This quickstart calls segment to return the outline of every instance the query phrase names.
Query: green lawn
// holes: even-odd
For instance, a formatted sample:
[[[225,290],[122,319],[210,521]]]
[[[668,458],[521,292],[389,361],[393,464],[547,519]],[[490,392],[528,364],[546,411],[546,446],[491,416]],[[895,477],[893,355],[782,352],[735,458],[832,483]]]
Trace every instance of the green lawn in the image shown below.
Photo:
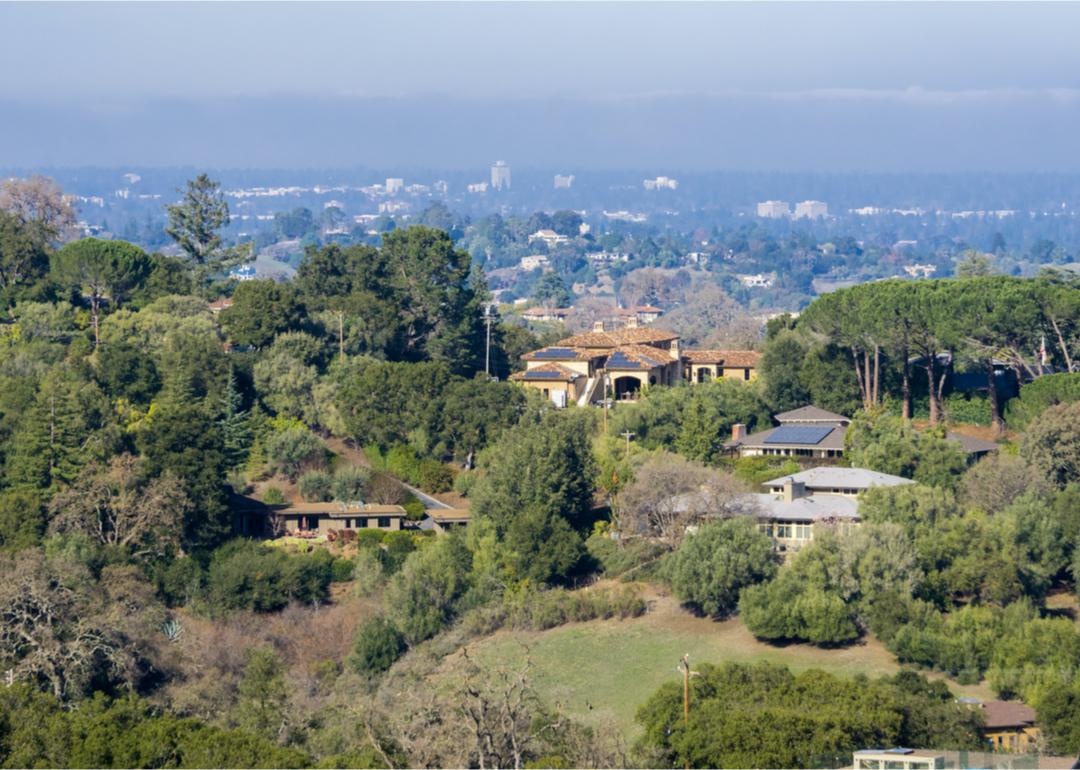
[[[679,680],[677,666],[683,654],[689,653],[692,666],[703,663],[768,661],[787,665],[796,671],[817,667],[838,675],[853,676],[860,673],[872,676],[892,674],[900,668],[891,654],[874,639],[844,649],[824,650],[807,645],[775,647],[757,641],[737,618],[719,623],[685,613],[671,597],[658,597],[646,617],[621,621],[596,621],[565,626],[538,633],[502,632],[469,645],[469,654],[474,660],[491,665],[521,662],[527,653],[532,660],[532,684],[547,704],[560,704],[567,712],[595,725],[614,723],[629,741],[637,737],[639,727],[633,722],[636,709],[664,682]],[[451,676],[461,656],[453,655],[442,665],[441,677]],[[979,687],[963,688],[949,682],[954,692],[986,697],[987,693]]]

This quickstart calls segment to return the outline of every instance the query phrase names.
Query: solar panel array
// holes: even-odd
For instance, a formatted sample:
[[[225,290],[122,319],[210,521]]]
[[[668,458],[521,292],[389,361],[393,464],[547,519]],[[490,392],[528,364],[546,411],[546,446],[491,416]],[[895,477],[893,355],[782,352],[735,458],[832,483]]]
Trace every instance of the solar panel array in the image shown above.
[[[564,379],[567,377],[564,373],[553,371],[540,371],[532,370],[525,373],[525,379]]]
[[[815,445],[819,443],[833,430],[833,426],[807,426],[783,425],[774,430],[764,441],[765,444],[810,445]]]
[[[629,358],[622,352],[616,351],[608,358],[607,364],[607,368],[632,369],[650,368],[649,367]]]
[[[532,354],[532,358],[537,359],[558,359],[577,358],[579,354],[575,350],[568,348],[549,348],[537,351]]]

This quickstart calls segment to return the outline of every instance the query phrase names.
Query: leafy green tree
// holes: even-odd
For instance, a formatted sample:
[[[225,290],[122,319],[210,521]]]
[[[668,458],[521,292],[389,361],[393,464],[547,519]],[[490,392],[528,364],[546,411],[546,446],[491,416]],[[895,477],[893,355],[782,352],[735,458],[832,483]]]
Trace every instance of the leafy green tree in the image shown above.
[[[375,617],[362,624],[357,634],[352,654],[349,659],[350,664],[358,673],[371,676],[380,674],[388,670],[407,648],[404,637],[390,621],[383,617]]]
[[[463,460],[466,468],[471,468],[475,456],[504,431],[513,426],[524,409],[525,396],[520,388],[509,383],[495,382],[478,377],[471,380],[453,379],[443,391],[441,408],[431,411],[428,416],[429,424],[427,433],[439,443],[434,449],[436,454],[446,453]]]
[[[1037,705],[1037,721],[1048,739],[1048,752],[1059,755],[1072,755],[1080,753],[1080,678],[1075,678],[1072,682],[1066,683],[1061,681],[1050,683],[1041,695]]]
[[[161,379],[153,357],[129,342],[125,341],[116,341],[100,347],[97,354],[96,373],[98,381],[108,394],[116,398],[125,398],[136,404],[148,405],[160,389]]]
[[[771,579],[777,570],[770,538],[757,530],[756,524],[750,518],[736,518],[705,525],[695,535],[685,538],[677,551],[668,558],[665,570],[676,596],[703,612],[713,616],[724,616],[734,611],[737,605],[739,593],[743,587]]]
[[[807,404],[810,400],[809,392],[803,383],[801,367],[807,352],[807,348],[799,335],[794,332],[779,331],[769,342],[764,349],[760,366],[762,378],[765,384],[765,399],[774,411],[779,412],[790,410]]]
[[[335,473],[332,482],[332,495],[335,500],[346,502],[356,502],[364,499],[367,486],[372,477],[371,469],[358,465],[347,465],[338,469]]]
[[[39,493],[31,488],[17,488],[0,491],[0,552],[15,552],[37,546],[45,530],[45,513]]]
[[[298,478],[298,489],[302,498],[308,502],[324,502],[330,500],[332,496],[332,478],[325,470],[313,470],[305,473]]]
[[[1019,396],[1009,401],[1006,411],[1006,420],[1013,429],[1022,431],[1038,416],[1048,408],[1059,404],[1080,401],[1080,372],[1054,374],[1043,376],[1021,386]]]
[[[234,343],[262,348],[271,345],[276,335],[299,327],[303,313],[303,309],[290,286],[270,280],[242,281],[233,293],[233,305],[221,313],[221,322]]]
[[[15,215],[0,210],[0,294],[6,306],[10,308],[26,291],[45,276],[49,267],[49,255],[46,244],[34,234],[31,228],[22,222]]]
[[[303,469],[316,467],[325,463],[325,448],[316,435],[304,426],[293,426],[274,433],[267,442],[267,455],[270,465],[293,479],[297,478]]]
[[[460,537],[438,538],[433,544],[408,555],[400,572],[394,576],[386,590],[386,605],[389,609],[389,619],[411,645],[417,643],[437,634],[454,614],[457,601],[469,587],[469,575],[471,568],[471,555]]]
[[[845,455],[855,467],[864,467],[881,472],[902,476],[930,485],[952,487],[966,467],[966,458],[959,446],[933,431],[919,432],[907,421],[885,414],[858,414],[845,435]]]
[[[714,666],[705,662],[691,682],[689,721],[684,720],[682,683],[671,682],[662,686],[638,711],[637,720],[645,729],[638,747],[651,765],[669,767],[831,767],[850,760],[851,752],[867,745],[911,745],[916,738],[931,737],[934,745],[973,749],[981,745],[974,713],[924,681],[921,686],[890,680],[845,680],[815,669],[794,675],[786,668],[769,664]],[[933,726],[918,719],[919,714],[934,713]]]
[[[118,305],[149,276],[152,268],[151,260],[143,250],[125,241],[105,241],[93,238],[87,238],[64,245],[55,255],[52,262],[52,272],[61,285],[85,294],[89,300],[95,347],[100,344],[100,331],[99,324],[103,300],[108,300],[114,305]]]
[[[198,550],[212,548],[223,540],[231,530],[231,521],[223,484],[227,467],[223,438],[220,427],[212,418],[194,404],[184,406],[164,407],[138,436],[138,444],[147,463],[147,473],[158,476],[168,470],[181,480],[193,505],[184,521],[183,542],[185,548]]]
[[[337,407],[348,435],[362,445],[374,444],[384,448],[407,441],[410,433],[428,422],[428,414],[442,403],[443,393],[450,383],[450,372],[444,364],[436,362],[415,363],[390,363],[367,359],[360,360],[340,373],[337,394]]]
[[[563,308],[569,306],[571,299],[570,293],[565,283],[558,273],[551,271],[543,274],[537,282],[533,291],[533,299],[541,306],[553,308]]]
[[[1062,488],[1071,483],[1080,482],[1080,401],[1050,407],[1030,422],[1021,440],[1021,455],[1053,485]]]
[[[731,435],[732,426],[738,422],[762,425],[769,422],[767,409],[755,390],[737,382],[722,379],[714,382],[695,386],[682,394],[683,406],[678,435],[674,444],[674,449],[687,458],[715,464],[724,454],[724,444]]]
[[[505,548],[508,562],[518,575],[540,582],[560,581],[569,576],[584,554],[583,540],[578,531],[589,525],[595,464],[588,438],[589,431],[585,416],[570,412],[556,412],[545,415],[536,425],[521,425],[505,434],[490,450],[485,474],[472,493],[473,516],[490,520]]]

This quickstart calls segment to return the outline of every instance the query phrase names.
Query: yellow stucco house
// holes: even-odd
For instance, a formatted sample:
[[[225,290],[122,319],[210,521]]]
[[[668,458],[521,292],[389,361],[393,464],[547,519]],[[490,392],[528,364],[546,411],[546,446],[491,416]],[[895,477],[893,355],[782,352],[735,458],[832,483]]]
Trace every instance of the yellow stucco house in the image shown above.
[[[510,377],[520,385],[538,390],[559,406],[602,402],[605,396],[617,400],[632,400],[648,387],[658,385],[674,385],[682,382],[703,383],[722,377],[750,381],[756,378],[760,354],[753,351],[725,351],[715,350],[683,351],[679,336],[673,332],[631,325],[608,331],[603,323],[597,323],[593,330],[566,338],[550,346],[524,354],[526,369]]]

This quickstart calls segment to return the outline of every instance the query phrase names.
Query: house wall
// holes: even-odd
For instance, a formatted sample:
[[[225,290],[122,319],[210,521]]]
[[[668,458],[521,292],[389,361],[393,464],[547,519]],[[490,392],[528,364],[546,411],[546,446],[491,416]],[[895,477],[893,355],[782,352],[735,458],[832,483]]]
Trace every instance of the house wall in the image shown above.
[[[401,530],[401,516],[380,516],[374,512],[358,512],[346,516],[334,517],[316,514],[296,515],[288,515],[284,517],[286,522],[286,529],[290,531],[301,530],[317,532],[324,535],[331,530],[375,528],[391,531]],[[379,518],[384,518],[386,526],[379,527]]]
[[[981,733],[992,751],[1002,753],[1034,753],[1039,751],[1041,742],[1041,729],[1035,726],[1002,729],[986,730]]]
[[[809,458],[832,459],[842,457],[842,450],[820,449],[815,449],[803,447],[798,448],[786,447],[765,448],[759,447],[739,447],[739,452],[742,457],[767,455],[768,456],[800,457]]]
[[[733,379],[741,381],[754,381],[757,377],[757,372],[756,368],[750,367],[723,367],[721,376],[725,379]]]

